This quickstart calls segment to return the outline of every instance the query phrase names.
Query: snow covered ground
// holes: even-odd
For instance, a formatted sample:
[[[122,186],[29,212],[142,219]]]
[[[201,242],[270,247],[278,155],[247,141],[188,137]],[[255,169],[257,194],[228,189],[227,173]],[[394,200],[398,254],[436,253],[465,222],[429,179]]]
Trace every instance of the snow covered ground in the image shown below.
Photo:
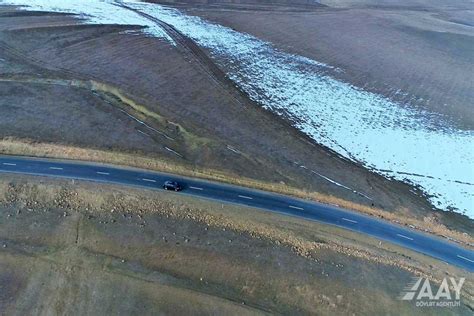
[[[327,74],[330,66],[299,56],[288,54],[277,50],[271,44],[222,26],[210,23],[197,17],[188,16],[175,9],[153,4],[142,3],[135,1],[119,1],[127,5],[155,17],[171,25],[209,50],[216,61],[227,71],[230,78],[265,108],[279,114],[291,118],[297,128],[308,134],[318,142],[336,151],[347,158],[363,163],[366,167],[385,175],[421,186],[431,197],[433,203],[443,209],[454,209],[474,219],[474,131],[461,131],[451,126],[448,119],[434,113],[422,112],[406,104],[399,104],[376,94],[365,91],[335,79]],[[144,26],[146,34],[172,41],[160,27],[134,12],[114,5],[114,1],[86,0],[3,0],[2,4],[29,5],[24,9],[74,13],[79,14],[85,23],[118,24],[134,24]]]
[[[124,10],[123,8],[113,5],[113,1],[86,0],[5,0],[0,0],[0,4],[7,4],[23,6],[29,6],[22,8],[28,10],[54,12],[69,13],[77,14],[79,18],[83,19],[86,24],[105,24],[128,25],[138,25],[146,27],[143,31],[148,35],[166,39],[172,43],[172,40],[163,29],[152,22],[129,10]]]

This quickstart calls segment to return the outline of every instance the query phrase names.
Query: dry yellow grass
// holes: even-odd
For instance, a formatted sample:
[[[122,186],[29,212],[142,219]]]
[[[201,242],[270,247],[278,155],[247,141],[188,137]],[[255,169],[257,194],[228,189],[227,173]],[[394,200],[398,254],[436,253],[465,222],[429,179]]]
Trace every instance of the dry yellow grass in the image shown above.
[[[141,168],[216,181],[279,193],[320,202],[360,212],[421,230],[459,242],[470,247],[474,247],[474,239],[470,235],[449,229],[431,218],[426,217],[423,221],[413,218],[402,216],[397,212],[390,212],[344,200],[336,197],[315,192],[309,192],[283,184],[259,181],[215,170],[193,168],[160,158],[144,156],[134,154],[75,147],[56,144],[40,143],[8,137],[0,140],[0,153],[8,155],[33,156],[47,158],[70,159],[111,164],[123,166]]]

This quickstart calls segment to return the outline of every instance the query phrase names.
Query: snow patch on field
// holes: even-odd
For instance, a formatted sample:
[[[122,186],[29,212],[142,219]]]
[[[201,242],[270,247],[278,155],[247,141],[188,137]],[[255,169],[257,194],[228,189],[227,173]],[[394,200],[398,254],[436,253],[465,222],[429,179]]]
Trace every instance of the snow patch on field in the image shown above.
[[[0,0],[0,4],[17,5],[22,7],[22,9],[33,11],[41,11],[63,13],[70,13],[75,14],[87,24],[102,24],[125,25],[138,25],[144,27],[143,32],[151,36],[165,39],[174,45],[174,42],[161,27],[132,11],[114,5],[114,1],[86,0]]]
[[[329,66],[304,57],[284,53],[276,49],[269,43],[220,25],[213,24],[199,18],[185,15],[178,10],[158,5],[131,1],[120,1],[128,6],[166,22],[210,51],[211,55],[221,67],[227,71],[229,77],[266,109],[290,118],[296,127],[310,136],[316,141],[355,161],[381,174],[419,186],[430,195],[431,202],[443,209],[455,209],[474,219],[474,131],[464,131],[453,128],[446,119],[436,114],[417,110],[407,104],[400,104],[335,79],[328,75]],[[77,13],[89,23],[114,24],[135,24],[149,27],[143,31],[148,34],[172,41],[160,27],[130,10],[113,5],[113,1],[76,1],[56,0],[30,1],[10,0],[2,3],[29,5],[35,10]]]

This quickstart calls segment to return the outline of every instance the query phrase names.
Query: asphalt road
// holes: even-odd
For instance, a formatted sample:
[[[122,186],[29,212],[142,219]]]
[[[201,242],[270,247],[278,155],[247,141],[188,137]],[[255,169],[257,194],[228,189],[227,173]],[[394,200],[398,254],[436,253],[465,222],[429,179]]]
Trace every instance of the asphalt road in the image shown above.
[[[424,254],[465,269],[469,271],[474,271],[474,252],[451,242],[388,222],[340,208],[277,194],[230,185],[138,169],[128,169],[106,165],[79,162],[7,156],[0,156],[0,172],[27,174],[110,183],[153,189],[162,189],[162,185],[165,180],[173,180],[179,182],[184,188],[182,192],[172,194],[184,194],[230,203],[254,207],[268,211],[286,214],[337,226],[362,233],[382,240],[387,241]]]

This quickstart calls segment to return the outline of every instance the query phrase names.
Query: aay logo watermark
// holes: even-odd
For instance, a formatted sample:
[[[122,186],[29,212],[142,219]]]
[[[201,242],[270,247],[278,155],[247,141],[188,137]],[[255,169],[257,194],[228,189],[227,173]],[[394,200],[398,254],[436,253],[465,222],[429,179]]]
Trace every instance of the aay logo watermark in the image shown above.
[[[441,284],[437,290],[432,287],[432,285],[428,279],[419,277],[421,278],[413,278],[413,281],[408,284],[402,292],[399,298],[405,301],[416,301],[416,306],[421,307],[457,307],[461,305],[460,298],[461,290],[466,278],[461,278],[457,280],[454,278],[444,278]]]

